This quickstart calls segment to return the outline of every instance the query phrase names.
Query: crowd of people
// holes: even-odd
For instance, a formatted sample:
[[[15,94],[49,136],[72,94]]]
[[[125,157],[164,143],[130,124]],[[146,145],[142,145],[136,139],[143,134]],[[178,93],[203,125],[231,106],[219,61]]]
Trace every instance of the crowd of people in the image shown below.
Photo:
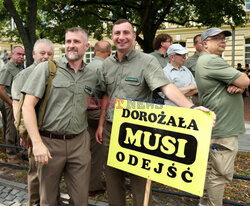
[[[212,137],[211,141],[204,194],[200,201],[199,205],[220,206],[222,203],[225,185],[232,179],[235,158],[238,146],[238,135],[244,133],[243,105],[242,94],[249,85],[249,80],[247,75],[238,71],[226,63],[221,56],[226,46],[226,37],[231,35],[230,31],[211,28],[194,37],[195,54],[186,60],[187,50],[179,44],[173,44],[172,36],[165,34],[159,34],[154,41],[154,52],[149,55],[135,49],[136,35],[131,23],[125,19],[120,19],[114,23],[112,31],[112,40],[116,50],[115,55],[111,55],[111,46],[109,42],[103,40],[96,43],[94,49],[95,59],[89,64],[84,63],[83,58],[89,47],[87,31],[79,27],[68,28],[65,33],[65,55],[59,59],[54,60],[57,70],[53,78],[48,100],[45,95],[48,85],[48,78],[50,77],[49,60],[53,60],[54,52],[53,43],[47,39],[36,40],[33,50],[34,64],[23,70],[24,58],[24,50],[21,46],[13,47],[10,62],[4,65],[0,72],[0,98],[4,101],[7,118],[6,131],[6,143],[12,145],[21,145],[29,148],[28,196],[29,200],[28,205],[58,206],[60,188],[59,184],[63,175],[66,183],[71,205],[88,205],[88,196],[107,191],[109,206],[126,206],[126,195],[125,178],[129,178],[133,197],[133,205],[139,206],[143,205],[146,183],[146,179],[106,165],[109,148],[114,111],[111,107],[106,109],[109,99],[144,99],[161,98],[163,104],[201,110],[205,112],[213,111],[217,116],[217,121],[214,114]],[[21,94],[25,95],[22,110],[25,124],[31,141],[19,141],[14,125]],[[19,162],[18,151],[13,148],[8,148],[6,152],[9,162],[15,163]],[[41,125],[37,124],[43,110],[42,104],[46,100],[46,106]],[[101,172],[105,171],[106,186],[101,181]],[[152,205],[152,193],[150,193],[148,205]],[[101,99],[101,107],[97,102]]]

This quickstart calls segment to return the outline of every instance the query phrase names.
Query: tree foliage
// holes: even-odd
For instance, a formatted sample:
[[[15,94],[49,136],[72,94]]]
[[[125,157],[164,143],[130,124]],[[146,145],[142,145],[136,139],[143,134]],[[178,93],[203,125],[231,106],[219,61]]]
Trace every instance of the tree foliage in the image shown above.
[[[195,26],[202,27],[220,26],[224,24],[234,27],[244,25],[247,21],[244,9],[245,0],[63,0],[65,1],[57,0],[3,0],[5,8],[0,7],[0,18],[7,10],[14,19],[18,29],[19,34],[23,42],[25,42],[23,35],[30,39],[31,44],[35,43],[34,32],[38,38],[49,38],[55,42],[63,43],[65,30],[70,27],[76,26],[80,26],[86,29],[94,38],[99,39],[103,38],[103,35],[110,35],[112,25],[117,19],[124,18],[130,20],[136,29],[136,40],[145,52],[151,52],[153,40],[158,29],[164,28],[164,23],[170,23],[180,25],[187,27]],[[11,9],[6,7],[7,2],[12,2],[21,21],[20,22]],[[37,10],[36,18],[32,12]],[[35,24],[30,23],[34,20]],[[32,7],[37,5],[37,8]]]
[[[68,0],[60,3],[57,1],[47,1],[43,5],[43,10],[46,18],[45,23],[54,22],[53,28],[56,29],[57,34],[60,35],[57,39],[59,42],[66,27],[78,25],[82,26],[92,33],[94,37],[98,39],[102,37],[103,34],[109,35],[112,27],[112,23],[118,19],[123,18],[130,20],[136,28],[137,41],[145,52],[152,52],[152,42],[158,29],[164,27],[164,23],[168,22],[171,23],[188,27],[194,26],[206,26],[204,27],[219,26],[225,24],[233,26],[240,26],[246,23],[245,15],[246,16],[243,6],[245,2],[244,0],[121,0]],[[53,31],[53,29],[45,33],[50,36]],[[63,30],[59,29],[64,26]],[[51,8],[53,9],[46,10],[46,9]]]

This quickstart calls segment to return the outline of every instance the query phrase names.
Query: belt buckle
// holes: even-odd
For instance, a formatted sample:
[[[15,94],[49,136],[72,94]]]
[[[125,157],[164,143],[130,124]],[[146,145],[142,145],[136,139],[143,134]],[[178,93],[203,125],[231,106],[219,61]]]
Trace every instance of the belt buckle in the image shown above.
[[[63,140],[66,140],[66,135],[64,134],[63,136]]]

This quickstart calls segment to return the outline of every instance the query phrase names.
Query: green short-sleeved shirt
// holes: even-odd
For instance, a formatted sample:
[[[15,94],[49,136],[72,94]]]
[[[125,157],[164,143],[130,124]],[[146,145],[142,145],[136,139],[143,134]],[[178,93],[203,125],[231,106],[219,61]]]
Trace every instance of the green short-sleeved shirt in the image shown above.
[[[109,98],[115,101],[115,99],[121,99],[144,100],[151,100],[152,91],[162,86],[170,83],[166,76],[165,76],[161,67],[159,63],[155,58],[150,55],[131,49],[120,63],[116,56],[111,56],[104,60],[103,66],[102,70],[99,70],[99,84],[98,86],[101,91],[108,93]],[[112,122],[114,109],[107,109],[107,120]]]
[[[187,59],[184,65],[185,66],[191,71],[194,77],[195,77],[195,71],[196,63],[199,57],[199,56],[195,51],[194,55],[193,55]]]
[[[156,50],[153,52],[149,54],[154,55],[152,56],[156,57],[160,64],[162,68],[166,67],[166,66],[169,61],[169,58],[166,54],[165,58],[164,56],[160,51]]]
[[[92,62],[88,64],[88,68],[89,68],[96,73],[97,71],[98,70],[102,68],[104,60],[105,59],[97,56],[95,56]],[[95,91],[95,97],[101,99],[103,94],[104,93],[101,93],[97,91]],[[93,104],[92,106],[94,106]]]
[[[99,69],[102,68],[103,63],[104,59],[100,57],[96,56],[95,56],[92,62],[88,64],[88,67],[93,70],[97,71],[98,67]]]
[[[241,75],[241,73],[226,63],[222,58],[217,55],[213,54],[209,54],[205,52],[202,52],[197,62],[196,67],[196,76],[195,78],[199,92],[199,100],[200,104],[208,108],[216,113],[217,117],[216,125],[213,129],[212,134],[212,138],[228,137],[232,136],[236,136],[245,132],[244,121],[244,105],[242,95],[239,93],[233,95],[227,92],[227,85],[229,85]]]
[[[90,70],[84,63],[81,69],[76,73],[70,66],[66,58],[64,57],[57,61],[58,69],[52,83],[51,89],[44,116],[41,130],[51,132],[57,134],[78,134],[88,127],[87,120],[87,116],[86,112],[87,106],[87,99],[91,96],[96,85],[97,78],[96,73]],[[38,64],[37,66],[30,75],[25,84],[22,90],[23,93],[29,94],[42,99],[45,93],[45,89],[46,85],[45,83],[49,76],[48,65],[48,61]],[[38,114],[40,114],[41,107],[40,106]]]
[[[5,86],[5,90],[8,96],[11,97],[11,91],[12,83],[14,78],[19,72],[23,70],[22,68],[17,66],[11,59],[11,61],[4,65],[3,69],[1,70],[0,81],[0,85],[4,85]]]
[[[12,84],[11,93],[12,95],[12,99],[19,100],[20,100],[22,87],[23,87],[26,81],[33,70],[36,66],[37,64],[34,62],[33,64],[24,70],[20,72],[15,76]]]

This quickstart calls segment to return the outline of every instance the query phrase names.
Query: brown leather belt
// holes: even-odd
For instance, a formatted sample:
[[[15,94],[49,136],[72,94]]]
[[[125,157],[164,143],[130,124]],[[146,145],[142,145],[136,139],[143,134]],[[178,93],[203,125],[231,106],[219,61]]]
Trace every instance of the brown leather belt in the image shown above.
[[[39,131],[41,136],[47,137],[52,139],[56,139],[65,140],[72,139],[80,134],[65,135],[54,134],[46,131]]]

